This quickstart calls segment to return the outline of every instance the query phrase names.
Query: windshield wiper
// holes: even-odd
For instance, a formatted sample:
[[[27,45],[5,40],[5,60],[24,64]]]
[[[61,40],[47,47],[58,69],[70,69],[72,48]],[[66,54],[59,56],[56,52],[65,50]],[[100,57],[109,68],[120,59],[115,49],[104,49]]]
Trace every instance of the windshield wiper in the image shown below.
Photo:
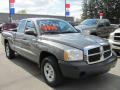
[[[52,32],[44,32],[41,34],[60,34],[62,32],[56,32],[52,31],[54,32],[50,31]]]
[[[67,31],[65,31],[63,32],[61,33],[77,33],[79,32]]]

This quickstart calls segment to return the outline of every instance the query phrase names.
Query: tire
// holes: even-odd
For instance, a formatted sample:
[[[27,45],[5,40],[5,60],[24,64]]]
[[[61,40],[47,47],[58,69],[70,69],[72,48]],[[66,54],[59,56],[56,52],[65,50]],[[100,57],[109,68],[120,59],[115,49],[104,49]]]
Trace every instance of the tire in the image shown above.
[[[6,57],[9,59],[13,59],[15,56],[15,52],[10,48],[9,43],[6,43],[5,45],[5,49]]]
[[[62,81],[63,79],[62,75],[58,66],[58,63],[57,63],[55,58],[51,56],[44,58],[41,65],[41,69],[42,75],[46,83],[52,87],[58,86]]]
[[[91,35],[98,36],[96,33],[91,33]]]

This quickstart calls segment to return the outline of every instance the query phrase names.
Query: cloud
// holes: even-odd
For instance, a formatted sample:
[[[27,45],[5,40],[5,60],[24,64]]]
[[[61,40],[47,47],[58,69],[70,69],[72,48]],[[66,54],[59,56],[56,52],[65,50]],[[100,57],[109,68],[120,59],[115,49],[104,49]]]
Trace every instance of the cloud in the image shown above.
[[[17,12],[23,9],[24,9],[28,12],[26,13],[37,14],[41,14],[56,15],[62,15],[62,17],[65,13],[65,0],[15,0],[15,11]],[[70,14],[71,12],[71,16],[77,17],[80,16],[81,10],[81,5],[82,7],[81,2],[81,0],[68,0],[71,5],[70,12],[71,10]],[[0,0],[0,12],[7,12],[9,11],[8,7],[9,8],[8,4],[9,5],[8,1],[10,0]]]
[[[8,12],[9,10],[9,2],[8,4],[9,0],[0,0],[0,12]]]

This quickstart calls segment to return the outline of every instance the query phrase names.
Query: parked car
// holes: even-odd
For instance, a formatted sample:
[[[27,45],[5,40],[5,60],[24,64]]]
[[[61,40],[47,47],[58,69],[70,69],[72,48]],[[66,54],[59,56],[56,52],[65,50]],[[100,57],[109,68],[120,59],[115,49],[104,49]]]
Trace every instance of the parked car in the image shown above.
[[[112,33],[110,35],[109,41],[112,45],[113,50],[119,55],[120,55],[120,28],[117,29]]]
[[[108,38],[111,32],[113,32],[116,28],[109,23],[111,22],[107,19],[87,19],[82,22],[81,23],[81,24],[75,27],[77,29],[81,31],[82,31],[83,34],[89,35],[93,35],[98,36],[104,38]]]
[[[5,48],[6,56],[10,59],[14,58],[15,56],[15,52],[16,52],[22,56],[23,56],[36,63],[37,63],[40,68],[42,74],[44,78],[44,79],[48,85],[53,86],[59,85],[63,79],[63,77],[78,78],[89,75],[94,74],[102,74],[107,72],[116,65],[117,58],[116,54],[112,51],[111,46],[108,41],[105,40],[95,36],[87,36],[83,35],[77,31],[74,27],[67,22],[63,20],[58,19],[54,19],[46,18],[48,19],[42,18],[43,19],[37,18],[31,18],[29,19],[25,19],[21,20],[15,33],[15,31],[2,32],[2,42],[5,46]]]
[[[3,25],[2,23],[1,31],[10,31],[15,29],[16,27],[17,29],[17,24],[15,23],[4,23]]]

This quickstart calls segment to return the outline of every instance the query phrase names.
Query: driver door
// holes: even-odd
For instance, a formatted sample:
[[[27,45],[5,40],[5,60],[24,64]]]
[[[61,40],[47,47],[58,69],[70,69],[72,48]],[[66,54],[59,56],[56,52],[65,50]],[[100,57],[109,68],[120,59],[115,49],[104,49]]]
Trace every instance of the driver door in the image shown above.
[[[25,54],[24,52],[25,56],[26,57],[31,60],[35,62],[38,62],[36,61],[38,56],[37,55],[36,53],[35,53],[37,49],[36,45],[37,47],[37,35],[36,37],[37,33],[37,29],[36,31],[35,25],[33,21],[27,21],[25,28],[24,36],[23,41],[23,46],[21,47],[23,47]],[[32,31],[36,34],[36,35],[31,35],[26,33],[28,31]]]

